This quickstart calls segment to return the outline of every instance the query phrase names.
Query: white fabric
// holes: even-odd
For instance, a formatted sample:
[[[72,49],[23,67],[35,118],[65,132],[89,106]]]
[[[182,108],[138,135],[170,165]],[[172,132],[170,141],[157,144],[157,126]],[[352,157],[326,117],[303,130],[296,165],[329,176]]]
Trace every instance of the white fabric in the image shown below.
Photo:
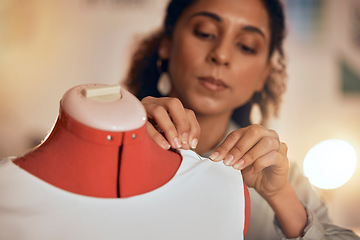
[[[11,159],[0,160],[0,240],[34,239],[38,240],[91,239],[129,239],[133,240],[158,239],[172,240],[177,239],[193,239],[220,240],[243,239],[244,215],[245,208],[244,201],[244,192],[241,173],[220,163],[216,163],[206,159],[201,160],[194,152],[181,150],[183,161],[176,175],[165,185],[151,192],[129,198],[115,199],[96,198],[79,195],[62,190],[47,183],[25,171],[13,163]]]

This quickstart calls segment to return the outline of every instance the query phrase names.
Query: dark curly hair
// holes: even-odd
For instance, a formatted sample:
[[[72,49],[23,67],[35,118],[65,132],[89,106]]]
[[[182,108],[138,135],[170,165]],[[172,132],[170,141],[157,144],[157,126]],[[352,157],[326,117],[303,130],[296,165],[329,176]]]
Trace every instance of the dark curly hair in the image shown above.
[[[283,50],[283,42],[285,35],[285,20],[283,6],[280,0],[262,0],[268,12],[271,36],[268,56],[268,60],[272,62],[272,68],[267,80],[261,93],[255,93],[249,102],[234,110],[232,118],[236,123],[243,127],[251,124],[250,119],[250,111],[254,103],[259,104],[263,118],[261,123],[265,124],[271,114],[277,115],[281,101],[282,94],[284,93],[286,86],[286,71],[285,58]],[[125,84],[131,92],[141,99],[147,96],[162,97],[157,88],[157,84],[160,73],[156,65],[159,58],[158,53],[159,44],[164,37],[171,37],[173,30],[178,19],[183,11],[197,0],[171,0],[166,11],[166,16],[162,27],[145,38],[141,41],[133,55],[128,74],[125,80]]]

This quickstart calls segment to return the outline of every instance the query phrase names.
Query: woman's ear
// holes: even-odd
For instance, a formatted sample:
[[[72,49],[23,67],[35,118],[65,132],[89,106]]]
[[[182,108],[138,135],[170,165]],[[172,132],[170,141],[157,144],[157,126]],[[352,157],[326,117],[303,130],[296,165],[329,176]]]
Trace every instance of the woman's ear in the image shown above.
[[[158,50],[158,54],[161,59],[169,59],[170,57],[170,50],[171,42],[169,38],[167,37],[163,37],[160,42]]]
[[[272,64],[271,61],[269,61],[266,66],[259,80],[255,90],[257,92],[261,92],[263,89],[266,82],[268,78],[272,68]]]

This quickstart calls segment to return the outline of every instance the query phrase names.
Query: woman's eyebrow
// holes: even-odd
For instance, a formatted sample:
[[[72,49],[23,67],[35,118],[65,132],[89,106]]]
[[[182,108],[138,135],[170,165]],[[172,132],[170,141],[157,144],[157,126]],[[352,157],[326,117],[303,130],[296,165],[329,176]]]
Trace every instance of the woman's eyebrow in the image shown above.
[[[199,12],[195,13],[189,17],[192,18],[198,16],[202,16],[210,18],[220,23],[222,22],[222,18],[218,15],[214,13],[205,11],[201,11],[203,12]],[[252,32],[260,34],[265,40],[266,38],[266,37],[264,33],[258,28],[253,26],[247,25],[242,28],[242,30],[249,32]]]
[[[199,12],[195,13],[189,17],[192,18],[198,16],[203,16],[208,17],[218,22],[222,22],[222,21],[221,17],[216,14],[210,12],[205,11]]]
[[[244,32],[245,31],[257,33],[261,35],[265,40],[266,38],[266,37],[264,33],[259,28],[252,26],[248,26],[250,25],[243,27]]]

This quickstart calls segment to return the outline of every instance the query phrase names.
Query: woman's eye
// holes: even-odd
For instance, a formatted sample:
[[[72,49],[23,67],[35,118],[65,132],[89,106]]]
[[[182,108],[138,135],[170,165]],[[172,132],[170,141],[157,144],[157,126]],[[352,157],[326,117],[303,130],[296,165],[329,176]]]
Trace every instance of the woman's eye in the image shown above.
[[[201,31],[195,30],[195,35],[203,39],[211,39],[215,38],[215,35],[210,33],[203,32]]]
[[[255,52],[257,51],[253,48],[249,47],[246,45],[242,44],[238,44],[239,48],[246,53],[253,54],[257,53]]]

